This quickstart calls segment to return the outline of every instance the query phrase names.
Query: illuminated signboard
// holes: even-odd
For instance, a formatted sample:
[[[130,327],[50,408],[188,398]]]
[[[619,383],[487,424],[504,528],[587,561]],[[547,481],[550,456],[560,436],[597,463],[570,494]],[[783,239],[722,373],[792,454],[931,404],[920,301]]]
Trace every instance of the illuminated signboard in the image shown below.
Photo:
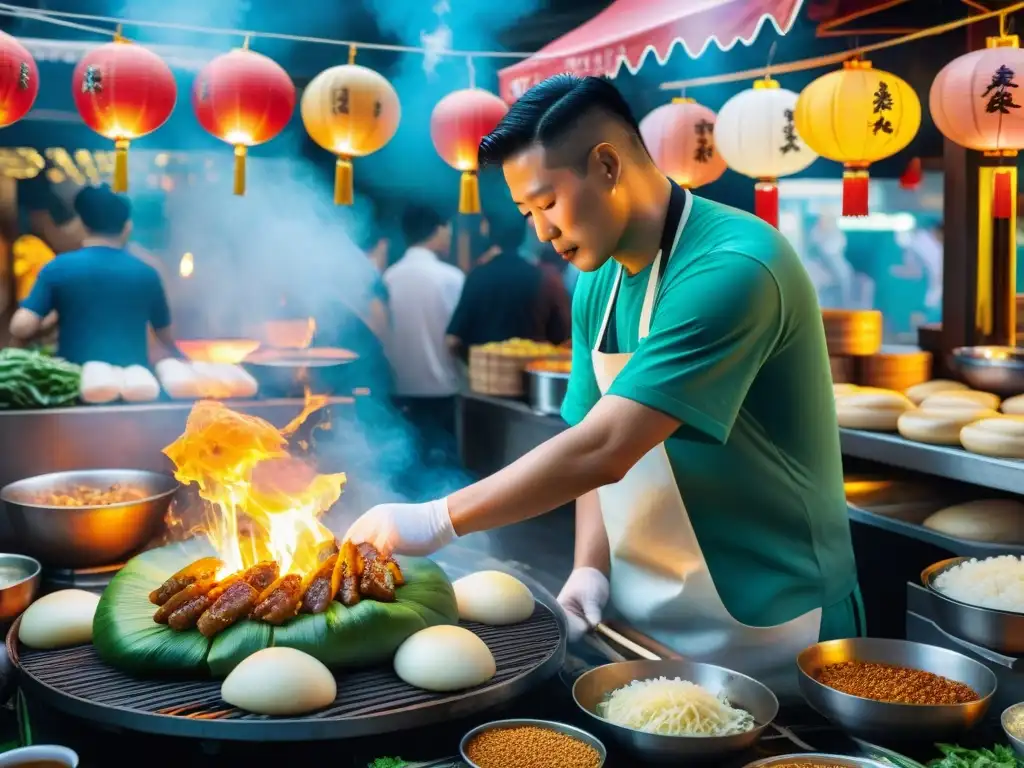
[[[113,151],[101,151],[93,152],[83,149],[79,149],[72,152],[60,147],[46,149],[42,151],[27,147],[0,148],[0,174],[18,179],[31,179],[45,171],[51,182],[58,183],[68,180],[78,184],[97,183],[110,176],[113,170],[114,156]]]

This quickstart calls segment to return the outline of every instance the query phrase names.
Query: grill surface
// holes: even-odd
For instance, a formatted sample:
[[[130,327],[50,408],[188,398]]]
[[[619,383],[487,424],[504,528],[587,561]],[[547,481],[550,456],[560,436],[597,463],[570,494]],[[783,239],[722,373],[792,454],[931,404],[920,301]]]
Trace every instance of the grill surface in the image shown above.
[[[220,699],[220,681],[183,681],[140,679],[123,673],[103,663],[91,645],[51,651],[30,650],[16,641],[20,619],[12,627],[6,640],[9,654],[22,673],[20,682],[26,692],[72,715],[137,731],[219,740],[289,741],[350,738],[427,725],[467,715],[507,701],[557,673],[564,660],[565,649],[558,620],[550,610],[538,601],[533,617],[523,624],[499,627],[462,623],[485,641],[494,656],[498,670],[490,682],[478,688],[453,694],[435,694],[409,686],[396,676],[390,666],[336,673],[339,693],[332,707],[300,718],[276,718],[248,713],[230,706]]]

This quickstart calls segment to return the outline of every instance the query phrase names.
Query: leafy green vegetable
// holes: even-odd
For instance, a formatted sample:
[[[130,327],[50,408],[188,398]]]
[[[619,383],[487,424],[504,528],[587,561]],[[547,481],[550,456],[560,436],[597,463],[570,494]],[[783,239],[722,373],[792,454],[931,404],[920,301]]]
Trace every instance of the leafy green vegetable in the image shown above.
[[[209,641],[196,630],[176,632],[153,621],[154,606],[148,601],[148,594],[173,573],[197,559],[215,554],[206,540],[194,539],[142,553],[127,563],[103,593],[94,619],[93,641],[99,655],[110,665],[138,675],[179,674],[225,676],[242,660],[256,651],[272,646],[292,647],[308,653],[332,668],[367,666],[389,660],[402,642],[417,631],[431,625],[458,623],[458,610],[452,586],[440,567],[426,558],[401,558],[399,562],[407,583],[396,591],[397,602],[387,604],[367,599],[350,608],[336,602],[323,614],[298,616],[279,628],[249,619],[237,623]]]
[[[0,409],[7,409],[57,407],[71,404],[78,400],[81,382],[81,368],[66,361],[37,351],[14,348],[0,349]]]
[[[368,765],[368,768],[402,768],[410,764],[404,760],[396,757],[382,757],[376,759]]]
[[[942,758],[934,760],[929,763],[929,768],[1022,768],[1024,762],[1020,761],[1010,747],[1003,745],[997,745],[990,749],[983,749],[977,750],[964,748],[956,745],[936,744],[937,748],[943,754]]]

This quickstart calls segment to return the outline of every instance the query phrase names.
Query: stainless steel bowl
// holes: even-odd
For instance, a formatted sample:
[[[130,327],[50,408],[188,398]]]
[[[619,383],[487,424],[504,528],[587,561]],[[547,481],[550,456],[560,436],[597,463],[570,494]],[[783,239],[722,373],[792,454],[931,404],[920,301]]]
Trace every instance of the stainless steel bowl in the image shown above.
[[[598,727],[621,745],[647,760],[678,762],[680,758],[703,759],[739,752],[755,744],[778,713],[779,705],[775,696],[768,687],[754,679],[722,667],[680,660],[630,661],[607,664],[588,671],[578,678],[573,687],[575,703],[594,720]],[[678,678],[692,682],[715,694],[724,694],[733,706],[746,710],[755,718],[756,727],[745,733],[720,737],[698,736],[672,736],[649,733],[611,723],[597,714],[597,707],[610,693],[634,681],[660,678]]]
[[[934,597],[935,618],[942,629],[957,637],[961,638],[977,645],[1014,656],[1024,655],[1024,614],[1015,613],[980,607],[954,600],[935,587],[935,581],[943,572],[971,558],[957,557],[937,562],[923,571],[921,577],[922,583]]]
[[[977,346],[975,347],[960,347],[953,350],[951,354],[952,367],[968,385],[976,389],[995,393],[1005,397],[1024,393],[1024,347]]]
[[[1000,717],[1000,723],[1004,732],[1014,751],[1020,758],[1024,759],[1024,740],[1009,730],[1008,725],[1010,718],[1024,709],[1024,702],[1010,706],[1004,710]]]
[[[41,579],[41,563],[34,558],[18,554],[0,554],[0,591],[0,623],[11,622],[25,610],[33,601],[38,593]]]
[[[471,730],[463,737],[460,743],[460,756],[469,768],[481,768],[467,756],[467,747],[472,740],[481,733],[501,729],[532,727],[541,728],[558,732],[579,740],[592,747],[596,750],[599,756],[599,762],[596,768],[603,766],[607,757],[607,750],[600,740],[583,730],[566,724],[550,721],[531,719],[510,719],[486,723]]]
[[[802,652],[797,659],[801,692],[811,707],[849,733],[873,743],[902,742],[931,742],[952,741],[978,724],[985,715],[997,686],[996,675],[984,665],[954,651],[904,640],[873,638],[857,638],[818,643]],[[840,692],[819,682],[817,678],[824,667],[848,661],[884,663],[930,672],[967,685],[979,695],[979,701],[955,705],[915,705],[876,701]]]
[[[546,415],[560,415],[563,402],[567,394],[570,374],[566,373],[549,371],[527,370],[526,374],[531,407],[537,412]]]
[[[134,553],[154,537],[162,523],[178,484],[171,476],[143,470],[112,469],[69,471],[36,476],[9,484],[0,491],[14,538],[19,547],[49,567],[81,568],[113,564]],[[147,495],[140,500],[102,506],[58,507],[36,504],[24,500],[40,492],[70,489],[81,485],[104,488],[115,484],[133,485],[144,489]]]
[[[865,758],[819,753],[800,753],[791,755],[779,756],[762,759],[748,764],[743,768],[772,768],[776,766],[804,765],[810,768],[816,766],[833,765],[845,768],[885,768],[885,764]]]

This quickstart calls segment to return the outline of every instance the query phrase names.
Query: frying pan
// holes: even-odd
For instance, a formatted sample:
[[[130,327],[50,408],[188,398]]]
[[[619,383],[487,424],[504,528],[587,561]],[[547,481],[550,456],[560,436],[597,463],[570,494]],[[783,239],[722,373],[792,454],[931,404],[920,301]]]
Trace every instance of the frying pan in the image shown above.
[[[345,366],[359,358],[354,352],[338,348],[309,348],[305,349],[276,349],[258,350],[245,358],[242,362],[243,367],[257,380],[261,394],[271,397],[302,397],[307,389],[316,394],[332,395],[337,394],[347,394]]]

